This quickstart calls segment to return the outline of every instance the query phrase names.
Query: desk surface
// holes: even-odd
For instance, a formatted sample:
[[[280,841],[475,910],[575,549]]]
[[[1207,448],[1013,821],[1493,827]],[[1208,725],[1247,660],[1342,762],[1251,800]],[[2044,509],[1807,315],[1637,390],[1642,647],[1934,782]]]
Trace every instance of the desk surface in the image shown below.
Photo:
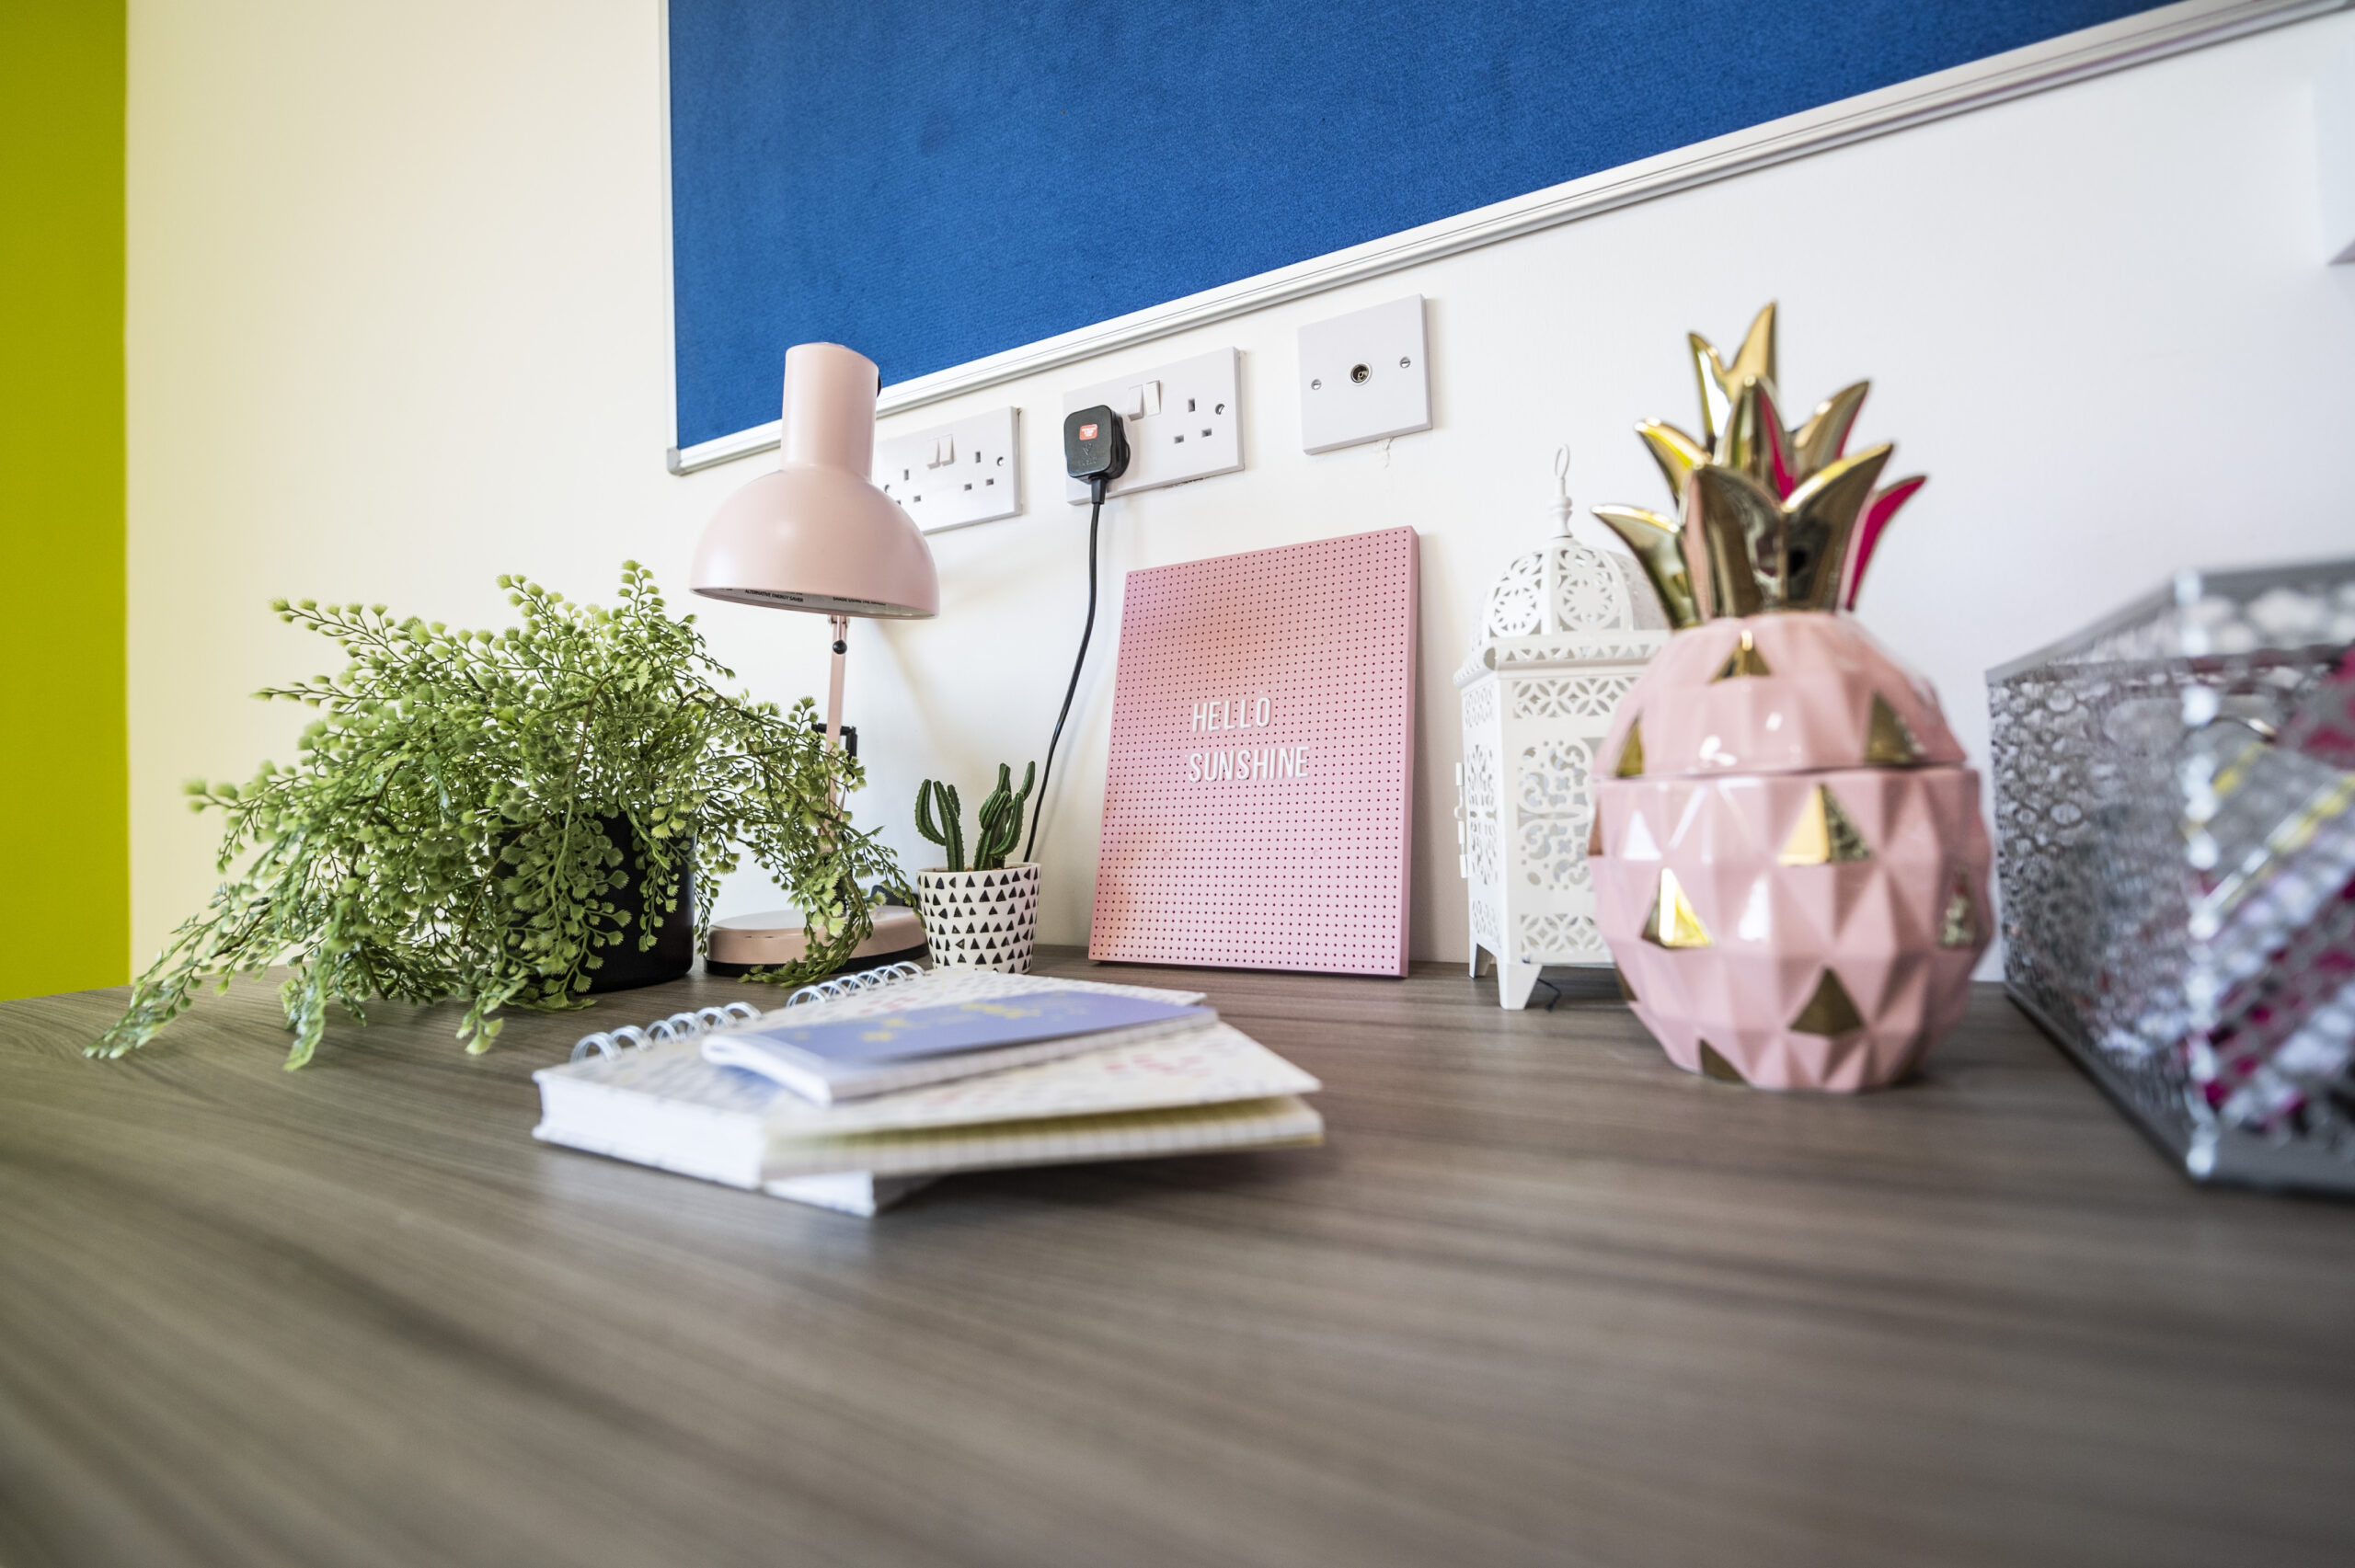
[[[141,1058],[109,1066],[79,1058],[121,991],[0,1004],[0,1562],[292,1564],[1606,1563],[2346,1563],[2355,1552],[2355,1209],[2188,1186],[1990,988],[1915,1083],[1869,1099],[1770,1096],[1677,1073],[1624,1010],[1601,999],[1508,1014],[1458,968],[1429,965],[1404,982],[1189,971],[1093,971],[1204,985],[1226,1016],[1324,1078],[1325,1149],[955,1177],[871,1223],[534,1144],[533,1069],[561,1058],[583,1016],[515,1019],[491,1056],[463,1056],[447,1006],[332,1029],[315,1066],[288,1076],[265,987],[208,999]],[[615,999],[589,1016],[608,1026],[742,990],[700,979]]]

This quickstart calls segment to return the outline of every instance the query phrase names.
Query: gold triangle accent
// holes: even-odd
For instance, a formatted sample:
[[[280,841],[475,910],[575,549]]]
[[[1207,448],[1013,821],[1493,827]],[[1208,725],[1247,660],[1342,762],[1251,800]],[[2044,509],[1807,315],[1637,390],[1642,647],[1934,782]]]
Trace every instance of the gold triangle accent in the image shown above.
[[[1631,1004],[1639,1001],[1622,971],[1615,964],[1613,967],[1614,979],[1623,1000]]]
[[[1926,754],[1913,732],[1886,699],[1876,692],[1872,701],[1865,756],[1867,766],[1911,766],[1920,763]]]
[[[1660,888],[1641,934],[1644,940],[1669,949],[1706,948],[1713,944],[1671,870],[1663,867],[1660,875]]]
[[[1603,855],[1604,848],[1599,807],[1592,814],[1586,853],[1591,859]]]
[[[1826,785],[1812,788],[1779,856],[1780,864],[1789,866],[1857,863],[1871,859],[1870,846]]]
[[[1639,719],[1631,722],[1614,768],[1614,776],[1624,778],[1641,776],[1644,770],[1644,753]]]
[[[1743,1085],[1747,1082],[1737,1069],[1706,1040],[1703,1039],[1698,1042],[1702,1073],[1709,1079]]]
[[[1746,629],[1740,633],[1739,643],[1712,679],[1712,683],[1736,678],[1771,675],[1772,670],[1755,648],[1751,632]]]
[[[1796,1032],[1829,1037],[1849,1033],[1863,1026],[1863,1021],[1853,1001],[1835,974],[1828,967],[1823,970],[1814,993],[1790,1026]]]
[[[1941,948],[1957,949],[1975,946],[1979,940],[1975,903],[1967,872],[1957,870],[1942,920],[1938,944]]]

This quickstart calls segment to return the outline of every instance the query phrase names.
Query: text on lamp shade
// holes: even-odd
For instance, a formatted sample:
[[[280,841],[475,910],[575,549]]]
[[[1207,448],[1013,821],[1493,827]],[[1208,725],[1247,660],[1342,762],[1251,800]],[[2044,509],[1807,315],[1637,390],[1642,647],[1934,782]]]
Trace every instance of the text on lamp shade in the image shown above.
[[[1304,776],[1308,768],[1305,746],[1262,747],[1189,752],[1186,759],[1188,783],[1288,779]],[[1198,701],[1192,706],[1190,730],[1197,733],[1267,727],[1272,717],[1270,698],[1265,695]]]

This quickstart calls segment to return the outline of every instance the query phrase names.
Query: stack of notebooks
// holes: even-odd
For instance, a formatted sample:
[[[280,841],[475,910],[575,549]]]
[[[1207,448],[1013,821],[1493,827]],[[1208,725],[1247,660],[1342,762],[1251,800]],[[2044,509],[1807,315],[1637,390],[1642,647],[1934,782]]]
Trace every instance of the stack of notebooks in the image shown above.
[[[846,1212],[870,1215],[938,1175],[959,1171],[1317,1144],[1322,1118],[1299,1097],[1321,1087],[1315,1079],[1217,1018],[1200,993],[954,968],[934,970],[862,991],[788,1007],[717,1032],[542,1070],[540,1139]]]

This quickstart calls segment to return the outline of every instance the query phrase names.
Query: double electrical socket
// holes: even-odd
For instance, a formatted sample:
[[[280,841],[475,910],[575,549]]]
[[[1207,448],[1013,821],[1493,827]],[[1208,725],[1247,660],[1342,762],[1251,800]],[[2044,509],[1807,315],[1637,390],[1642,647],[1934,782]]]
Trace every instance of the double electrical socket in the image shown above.
[[[1018,408],[1008,406],[876,444],[873,472],[875,482],[927,533],[1017,515],[1023,509]]]
[[[1107,486],[1107,496],[1120,496],[1236,471],[1242,467],[1238,351],[1229,348],[1065,393],[1063,413],[1105,404],[1121,416],[1131,453],[1128,470]],[[1089,490],[1081,481],[1066,480],[1066,499],[1074,505],[1086,505]]]

